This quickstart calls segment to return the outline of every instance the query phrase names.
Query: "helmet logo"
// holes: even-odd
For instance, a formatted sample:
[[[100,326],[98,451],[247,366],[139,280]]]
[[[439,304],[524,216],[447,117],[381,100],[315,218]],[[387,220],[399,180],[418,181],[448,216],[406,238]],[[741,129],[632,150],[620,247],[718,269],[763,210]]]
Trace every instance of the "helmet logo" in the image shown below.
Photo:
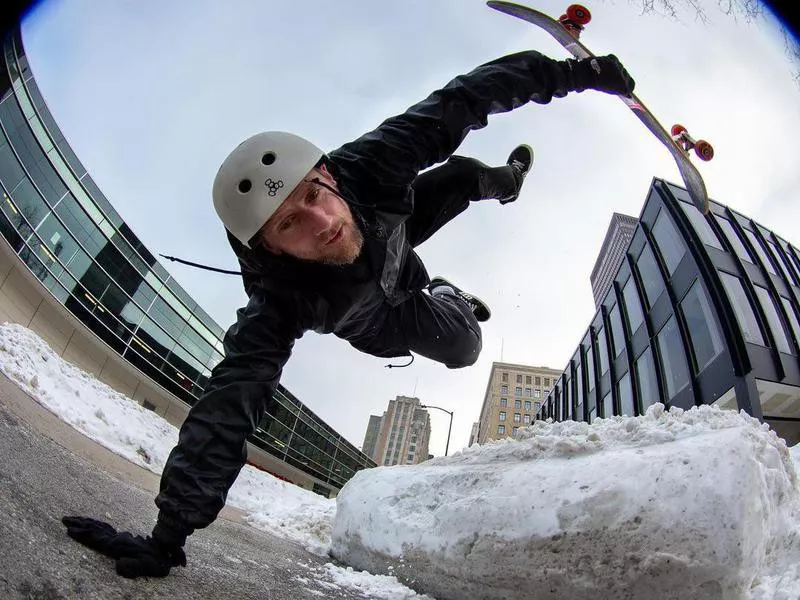
[[[268,196],[276,196],[279,189],[284,188],[284,182],[281,180],[273,181],[270,177],[264,182],[268,189]]]

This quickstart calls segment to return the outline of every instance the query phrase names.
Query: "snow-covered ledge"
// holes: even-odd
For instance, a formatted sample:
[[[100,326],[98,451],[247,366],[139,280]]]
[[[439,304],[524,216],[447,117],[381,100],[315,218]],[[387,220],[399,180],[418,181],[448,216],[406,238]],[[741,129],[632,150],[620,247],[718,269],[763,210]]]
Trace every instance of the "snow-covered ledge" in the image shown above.
[[[396,576],[417,591],[431,594],[439,600],[474,598],[490,599],[719,598],[774,597],[751,595],[758,588],[768,595],[798,563],[798,509],[800,495],[794,464],[782,439],[749,415],[708,407],[667,411],[657,403],[642,417],[599,420],[594,423],[537,423],[521,432],[521,439],[492,443],[410,467],[384,467],[359,472],[339,493],[330,554],[352,567]]]

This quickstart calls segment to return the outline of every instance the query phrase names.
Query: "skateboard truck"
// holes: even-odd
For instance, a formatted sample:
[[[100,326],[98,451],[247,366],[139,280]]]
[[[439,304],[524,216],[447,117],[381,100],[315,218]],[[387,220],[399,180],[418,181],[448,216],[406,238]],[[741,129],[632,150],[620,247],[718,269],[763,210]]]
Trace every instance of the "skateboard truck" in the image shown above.
[[[693,149],[695,153],[701,160],[710,161],[714,155],[714,150],[711,144],[704,140],[696,140],[689,135],[687,129],[683,126],[679,124],[674,124],[671,129],[671,135],[674,141],[687,153]]]
[[[560,16],[558,20],[565,29],[574,37],[578,39],[586,24],[591,21],[591,13],[585,6],[574,4],[567,7],[566,12]]]

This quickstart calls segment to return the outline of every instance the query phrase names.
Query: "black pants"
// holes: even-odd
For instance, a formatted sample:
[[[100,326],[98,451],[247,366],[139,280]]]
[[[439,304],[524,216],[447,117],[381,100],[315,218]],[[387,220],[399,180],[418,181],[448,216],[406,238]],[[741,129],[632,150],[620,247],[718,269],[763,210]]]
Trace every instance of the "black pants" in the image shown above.
[[[480,326],[466,303],[452,296],[433,297],[420,291],[391,310],[385,322],[382,334],[403,339],[408,350],[454,368],[466,367],[475,363],[481,351],[482,343]],[[406,220],[406,237],[413,248],[420,245],[453,218],[465,210],[471,201],[502,197],[517,192],[519,187],[508,166],[491,168],[472,158],[453,156],[447,163],[419,175],[413,185],[415,196],[414,213]]]

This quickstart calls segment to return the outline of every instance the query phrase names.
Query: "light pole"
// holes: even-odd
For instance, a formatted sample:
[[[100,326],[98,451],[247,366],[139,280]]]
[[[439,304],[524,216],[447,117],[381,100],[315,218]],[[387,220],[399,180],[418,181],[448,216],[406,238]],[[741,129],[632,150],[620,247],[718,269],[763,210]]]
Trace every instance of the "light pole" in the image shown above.
[[[449,414],[450,418],[446,447],[445,456],[449,455],[448,454],[450,436],[451,432],[453,415],[453,411],[449,411],[443,408],[436,406],[420,404],[420,408],[431,408],[440,410]]]

